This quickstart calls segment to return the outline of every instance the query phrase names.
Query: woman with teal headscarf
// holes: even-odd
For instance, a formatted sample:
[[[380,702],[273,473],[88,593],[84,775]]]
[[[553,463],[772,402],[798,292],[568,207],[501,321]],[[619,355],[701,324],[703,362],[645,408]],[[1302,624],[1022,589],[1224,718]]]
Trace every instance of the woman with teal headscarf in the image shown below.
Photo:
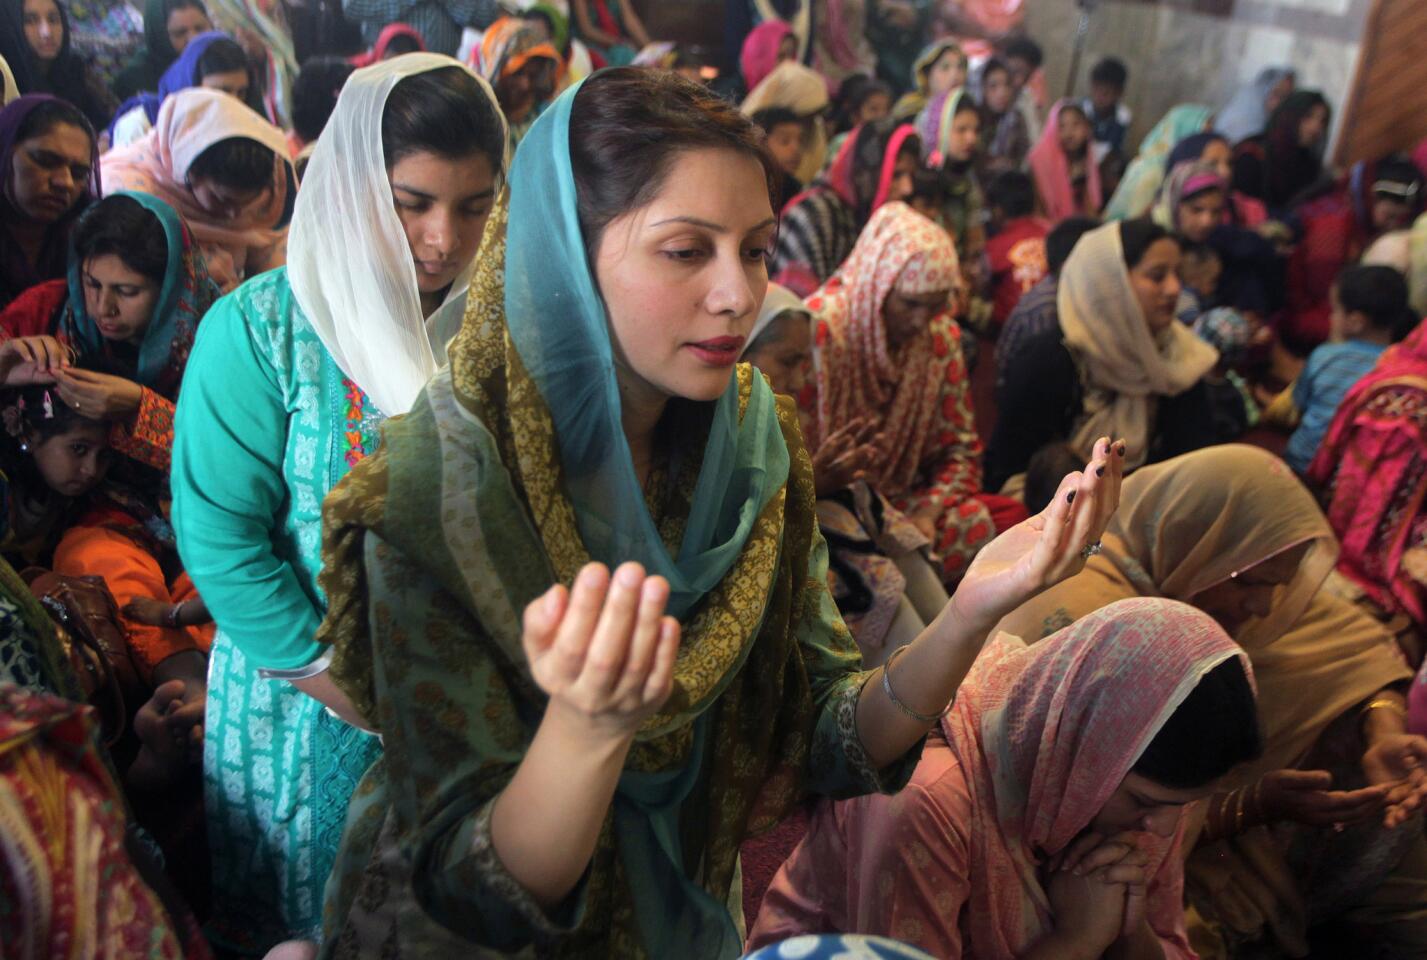
[[[318,640],[330,646],[330,676],[355,711],[382,734],[385,751],[356,794],[328,895],[326,957],[567,956],[735,958],[742,953],[741,925],[729,909],[742,839],[781,820],[805,794],[845,796],[900,787],[917,760],[921,741],[980,648],[991,613],[1082,568],[1082,547],[1098,538],[1117,499],[1121,459],[1102,441],[1089,469],[1066,478],[1052,508],[989,545],[969,571],[951,607],[887,666],[866,672],[828,593],[826,547],[817,531],[814,486],[793,405],[737,361],[767,287],[765,257],[776,224],[769,196],[774,175],[752,124],[703,88],[668,72],[611,69],[557,98],[522,141],[512,169],[509,204],[493,216],[449,367],[432,378],[408,415],[387,425],[382,449],[354,469],[326,500],[322,579],[330,604]]]
[[[20,340],[27,362],[10,374],[55,382],[57,396],[87,418],[111,422],[110,443],[115,450],[166,473],[171,455],[175,403],[198,323],[219,295],[186,223],[168,204],[147,194],[117,190],[89,208],[75,225],[66,279],[45,282],[24,293],[0,313],[0,331]]]
[[[1138,155],[1130,164],[1103,213],[1106,220],[1131,219],[1147,215],[1153,206],[1167,172],[1167,160],[1174,147],[1186,138],[1209,129],[1214,116],[1213,108],[1195,104],[1182,104],[1172,108],[1142,141]]]

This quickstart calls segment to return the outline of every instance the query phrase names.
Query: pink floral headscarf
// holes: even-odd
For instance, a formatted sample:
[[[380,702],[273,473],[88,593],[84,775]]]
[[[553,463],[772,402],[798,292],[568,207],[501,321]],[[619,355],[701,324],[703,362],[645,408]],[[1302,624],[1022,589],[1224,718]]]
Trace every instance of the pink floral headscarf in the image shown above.
[[[882,306],[892,291],[911,296],[954,290],[961,280],[955,248],[947,232],[899,201],[885,204],[874,213],[851,254],[835,274],[805,302],[814,319],[816,335],[814,358],[818,394],[815,424],[810,425],[809,447],[856,418],[871,415],[882,420],[882,474],[873,484],[894,490],[910,488],[929,445],[937,440],[932,430],[941,384],[933,374],[934,344],[930,329],[894,353],[888,344]]]

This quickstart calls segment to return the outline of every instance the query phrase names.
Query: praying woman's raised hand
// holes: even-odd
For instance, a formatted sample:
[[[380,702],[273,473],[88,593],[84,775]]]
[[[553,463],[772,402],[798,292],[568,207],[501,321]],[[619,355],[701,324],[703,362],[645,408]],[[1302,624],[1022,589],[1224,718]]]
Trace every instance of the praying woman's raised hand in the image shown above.
[[[1001,534],[977,554],[952,598],[951,604],[957,616],[988,629],[1032,597],[1083,570],[1089,551],[1098,545],[1119,503],[1126,449],[1124,442],[1102,438],[1095,443],[1090,461],[1083,471],[1067,475],[1045,510]]]
[[[589,564],[578,574],[570,591],[558,584],[525,609],[523,643],[533,679],[550,698],[550,709],[563,711],[592,733],[605,733],[615,738],[631,737],[643,721],[659,709],[670,695],[680,633],[678,621],[664,614],[670,586],[662,577],[648,576],[638,563],[625,563],[611,576],[602,564]]]

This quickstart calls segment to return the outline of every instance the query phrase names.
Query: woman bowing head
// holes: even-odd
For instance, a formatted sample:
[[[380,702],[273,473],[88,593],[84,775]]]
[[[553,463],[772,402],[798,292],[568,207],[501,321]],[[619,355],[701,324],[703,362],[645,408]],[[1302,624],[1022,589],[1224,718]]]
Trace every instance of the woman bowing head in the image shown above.
[[[318,640],[331,644],[331,679],[389,748],[355,800],[328,905],[331,956],[512,955],[536,947],[579,955],[737,957],[743,945],[727,905],[740,840],[780,819],[806,792],[846,795],[898,788],[914,765],[921,741],[980,647],[992,616],[1078,569],[1118,498],[1119,457],[1102,441],[1087,472],[1067,477],[1054,506],[985,549],[945,613],[882,670],[866,672],[827,591],[826,547],[817,531],[814,487],[794,408],[738,361],[766,290],[775,165],[750,122],[702,87],[667,73],[610,69],[565,92],[535,123],[515,156],[506,229],[493,221],[448,369],[434,376],[408,415],[387,425],[383,447],[327,498],[323,582],[331,604]]]

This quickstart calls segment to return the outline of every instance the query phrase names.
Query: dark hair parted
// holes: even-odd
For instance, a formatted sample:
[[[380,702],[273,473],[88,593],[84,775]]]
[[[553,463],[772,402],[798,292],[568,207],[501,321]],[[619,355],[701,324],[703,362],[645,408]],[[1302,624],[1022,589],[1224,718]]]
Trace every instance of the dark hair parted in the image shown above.
[[[275,155],[271,149],[252,139],[241,137],[231,137],[217,142],[206,149],[192,162],[188,172],[189,178],[204,177],[231,189],[249,191],[265,189],[273,184]]]
[[[1375,328],[1390,333],[1394,342],[1400,341],[1417,326],[1419,319],[1409,306],[1408,286],[1402,274],[1393,268],[1380,265],[1351,265],[1342,270],[1338,276],[1335,285],[1338,302],[1345,311],[1363,313]]]
[[[576,189],[578,217],[587,250],[594,252],[607,225],[620,216],[646,205],[660,192],[678,152],[692,149],[720,149],[746,154],[762,165],[771,207],[782,172],[764,146],[764,136],[750,119],[706,88],[671,71],[615,68],[591,76],[577,92],[570,119],[570,152]]]
[[[116,255],[130,269],[145,276],[161,286],[167,273],[168,245],[163,226],[155,215],[130,196],[114,195],[100,200],[86,211],[76,225],[73,237],[74,252],[82,264],[95,256]]]
[[[14,142],[18,143],[47,134],[56,127],[62,125],[74,126],[85,132],[93,146],[96,142],[94,131],[89,121],[79,109],[65,100],[55,99],[43,103],[31,111],[21,123],[17,129]]]
[[[222,38],[213,41],[201,55],[197,64],[197,79],[217,74],[239,71],[248,72],[250,64],[246,55],[238,44],[230,39]]]
[[[993,179],[987,189],[987,197],[992,207],[1000,209],[1004,217],[1012,219],[1030,216],[1034,212],[1036,199],[1035,187],[1029,175],[1017,170],[1010,170],[1000,174]]]
[[[1171,232],[1146,217],[1122,221],[1119,226],[1124,261],[1128,269],[1132,269],[1138,265],[1151,245],[1163,239],[1169,239],[1178,244],[1178,240]]]
[[[1090,80],[1092,84],[1105,86],[1123,92],[1128,80],[1128,70],[1124,63],[1116,57],[1106,57],[1097,63],[1090,73]]]
[[[335,108],[340,91],[355,68],[345,58],[330,56],[312,57],[304,63],[293,87],[292,102],[292,119],[295,132],[306,144],[315,141],[320,135]]]
[[[463,68],[452,66],[408,76],[396,84],[387,99],[381,129],[384,160],[388,169],[405,157],[417,153],[431,153],[445,159],[459,159],[475,154],[485,155],[498,178],[502,174],[506,145],[505,128],[497,106],[471,74]]]
[[[1170,789],[1190,790],[1206,786],[1228,773],[1238,765],[1259,758],[1263,749],[1254,694],[1239,657],[1235,656],[1221,663],[1205,675],[1158,731],[1132,768],[1135,773]]]
[[[1067,218],[1056,225],[1046,237],[1046,252],[1048,269],[1052,273],[1058,274],[1076,244],[1082,236],[1101,225],[1100,221],[1092,218],[1080,216]]]

